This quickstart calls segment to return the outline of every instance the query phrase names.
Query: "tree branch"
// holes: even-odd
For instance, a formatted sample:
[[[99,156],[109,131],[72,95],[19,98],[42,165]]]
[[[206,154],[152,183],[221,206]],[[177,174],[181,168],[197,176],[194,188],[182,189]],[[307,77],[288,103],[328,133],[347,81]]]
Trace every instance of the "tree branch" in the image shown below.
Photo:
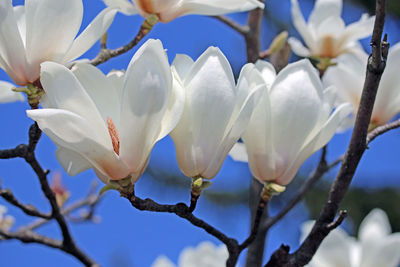
[[[247,53],[247,61],[250,62],[255,62],[259,59],[259,55],[261,50],[260,45],[260,37],[261,25],[263,14],[263,9],[257,8],[249,12],[249,16],[247,24],[248,26],[248,30],[245,36],[246,45]],[[259,0],[259,1],[264,3],[264,0]]]
[[[149,33],[156,22],[145,20],[141,26],[137,34],[130,42],[125,45],[115,49],[107,49],[106,47],[105,40],[102,40],[102,47],[98,55],[93,59],[89,62],[91,64],[95,66],[96,66],[103,63],[108,61],[109,60],[114,57],[116,57],[129,51],[133,48]]]
[[[329,193],[328,199],[324,205],[318,218],[311,231],[298,250],[291,254],[286,253],[285,257],[281,257],[282,261],[274,265],[267,264],[267,266],[304,266],[310,261],[324,239],[329,233],[338,223],[333,223],[340,204],[351,182],[360,160],[367,147],[367,133],[376,96],[380,80],[384,70],[389,46],[386,42],[386,35],[382,44],[381,41],[386,12],[386,0],[377,0],[376,17],[371,43],[372,49],[372,55],[368,58],[367,72],[363,91],[351,140],[344,158],[343,163]],[[282,253],[281,249],[274,253]],[[273,256],[271,260],[277,258]]]
[[[249,29],[249,27],[248,26],[244,26],[239,24],[228,17],[220,15],[221,16],[211,16],[214,18],[220,21],[228,26],[237,32],[242,35],[246,35],[248,33]]]
[[[371,131],[367,136],[367,145],[371,142],[377,137],[389,131],[400,127],[400,119],[397,120],[378,127]]]

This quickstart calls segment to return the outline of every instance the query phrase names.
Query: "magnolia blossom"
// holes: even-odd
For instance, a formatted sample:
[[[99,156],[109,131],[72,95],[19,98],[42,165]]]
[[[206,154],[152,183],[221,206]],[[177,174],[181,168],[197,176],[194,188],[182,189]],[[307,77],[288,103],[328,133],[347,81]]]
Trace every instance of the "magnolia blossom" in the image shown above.
[[[12,88],[16,87],[12,84],[8,82],[2,81],[0,81],[0,103],[5,103],[17,101],[24,101],[24,97],[22,93],[20,93],[12,91]]]
[[[256,8],[264,8],[264,4],[256,0],[132,0],[132,2],[128,0],[102,0],[109,6],[118,8],[123,13],[129,15],[136,14],[138,13],[144,17],[151,15],[157,15],[160,21],[164,22],[168,22],[178,17],[190,14],[213,15],[218,15],[228,13],[246,11]]]
[[[310,15],[307,24],[299,8],[298,0],[291,0],[292,6],[292,14],[293,24],[303,39],[307,47],[304,47],[300,41],[295,38],[289,38],[289,43],[294,53],[303,57],[308,57],[312,56],[334,58],[341,54],[349,52],[359,46],[357,40],[364,38],[372,34],[373,26],[375,17],[370,17],[365,13],[360,20],[351,24],[346,26],[341,17],[342,7],[342,0],[316,0],[314,8]]]
[[[368,55],[362,50],[358,50],[357,53],[343,55],[337,59],[338,62],[336,66],[329,67],[323,78],[324,85],[335,85],[338,89],[338,103],[347,102],[353,104],[353,114],[355,115],[348,119],[341,129],[346,129],[352,125],[359,105],[365,78],[368,59]],[[389,52],[386,67],[381,79],[378,90],[371,119],[372,126],[378,126],[386,123],[393,118],[396,114],[400,112],[400,77],[398,71],[398,67],[400,63],[400,44],[396,44]]]
[[[365,217],[360,226],[358,236],[358,240],[353,237],[348,236],[346,232],[339,228],[332,231],[324,240],[311,261],[307,266],[310,267],[335,267],[339,266],[344,267],[397,267],[400,263],[400,233],[391,234],[392,230],[386,213],[380,209],[374,209]],[[302,228],[303,240],[311,230],[314,222],[310,221],[305,223]]]
[[[184,112],[181,119],[177,126],[170,134],[175,144],[179,167],[186,176],[194,178],[199,177],[210,179],[216,175],[221,167],[229,151],[244,131],[249,121],[251,115],[265,85],[260,74],[251,64],[245,65],[242,70],[236,87],[234,77],[229,62],[218,48],[210,47],[195,62],[187,56],[178,55],[173,63],[173,72],[178,83],[185,87],[186,97]]]
[[[4,231],[9,231],[14,224],[15,220],[15,219],[13,216],[9,215],[3,216],[6,214],[7,210],[6,206],[0,205],[0,229]],[[0,236],[0,240],[2,239]]]
[[[18,6],[12,7],[12,0],[1,0],[0,3],[0,68],[6,71],[13,81],[20,86],[35,82],[39,78],[40,70],[40,64],[45,61],[52,61],[64,64],[69,62],[80,56],[85,52],[103,35],[110,25],[115,15],[116,10],[111,8],[107,8],[100,13],[76,39],[75,38],[81,26],[83,14],[83,9],[82,0],[26,0],[25,6]]]
[[[183,109],[184,93],[177,83],[173,84],[172,76],[167,57],[159,40],[148,40],[135,54],[130,63],[122,82],[119,74],[112,74],[110,78],[106,78],[101,71],[89,64],[77,64],[72,72],[65,67],[56,63],[46,62],[42,64],[41,81],[46,94],[42,104],[48,108],[27,111],[28,116],[35,120],[43,131],[57,144],[58,148],[56,155],[60,163],[70,175],[74,175],[92,167],[102,181],[117,180],[130,177],[134,182],[140,177],[148,163],[150,153],[156,142],[166,136],[177,124]]]
[[[197,248],[189,247],[185,248],[180,255],[178,261],[178,265],[176,265],[172,262],[165,256],[159,256],[152,265],[151,267],[221,267],[226,265],[226,260],[228,259],[229,255],[228,251],[225,245],[215,246],[212,242],[206,241],[199,244]]]
[[[254,177],[263,182],[272,182],[282,185],[287,185],[293,178],[304,161],[315,152],[325,145],[332,137],[341,121],[351,112],[351,104],[342,104],[331,114],[335,98],[335,88],[331,87],[324,90],[317,72],[308,60],[302,60],[285,67],[277,76],[272,65],[264,61],[258,61],[255,66],[260,70],[268,88],[262,97],[252,116],[246,131],[242,137],[247,149],[249,166]],[[231,153],[238,159],[246,160],[246,156],[236,155],[236,153],[243,154],[245,149],[235,148]]]

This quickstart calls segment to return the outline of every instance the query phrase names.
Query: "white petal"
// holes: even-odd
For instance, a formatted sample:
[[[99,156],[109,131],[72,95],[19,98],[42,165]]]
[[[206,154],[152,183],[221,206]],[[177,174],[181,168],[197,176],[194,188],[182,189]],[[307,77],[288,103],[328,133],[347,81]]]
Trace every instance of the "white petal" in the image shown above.
[[[28,82],[25,71],[26,66],[25,51],[22,39],[19,32],[16,19],[12,5],[12,1],[6,0],[7,1],[2,0],[4,1],[0,1],[0,61],[2,68],[6,71],[13,81],[19,85],[24,85]]]
[[[165,52],[160,41],[150,39],[138,50],[132,59],[126,72],[122,101],[120,142],[121,144],[120,156],[130,168],[131,172],[140,172],[143,168],[155,143],[159,138],[161,130],[163,118],[169,106],[172,95],[172,75]]]
[[[125,71],[117,70],[112,70],[106,75],[113,85],[115,89],[117,89],[119,92],[120,97],[122,97],[122,93],[123,85],[124,81]]]
[[[62,62],[65,54],[70,47],[81,25],[83,13],[83,6],[81,0],[27,0],[25,5],[26,15],[26,29],[27,33],[26,40],[27,59],[29,65],[28,74],[29,80],[35,80],[39,77],[40,63],[48,61]]]
[[[330,233],[324,240],[314,256],[311,263],[317,266],[331,267],[346,266],[351,267],[351,261],[350,254],[354,240],[349,237],[341,228],[337,228]]]
[[[109,177],[113,179],[120,179],[125,178],[128,174],[127,168],[114,152],[112,146],[103,143],[102,137],[97,132],[90,121],[86,120],[78,115],[66,110],[58,109],[41,109],[39,110],[28,110],[27,115],[38,123],[39,126],[45,134],[49,136],[57,145],[71,150],[79,154],[92,164],[95,168],[100,169]]]
[[[76,76],[81,84],[96,106],[102,117],[104,122],[109,118],[111,118],[118,129],[120,124],[120,95],[119,90],[115,88],[111,81],[97,68],[90,64],[82,63],[74,65],[73,70],[74,75]]]
[[[73,42],[72,45],[65,56],[63,60],[64,62],[68,62],[77,58],[83,54],[92,47],[95,42],[97,42],[108,29],[110,26],[114,18],[117,11],[116,9],[109,8],[105,9],[99,14],[96,17],[85,29]]]
[[[279,156],[276,160],[277,170],[276,177],[281,176],[287,167],[291,165],[312,130],[317,123],[322,106],[323,95],[321,82],[316,71],[308,60],[300,60],[302,61],[290,64],[279,73],[270,93],[272,123],[271,124],[273,132],[272,137],[275,150]],[[295,139],[292,133],[296,133]]]
[[[291,10],[292,17],[293,23],[295,27],[299,33],[310,50],[313,51],[316,49],[315,38],[306,23],[300,9],[298,2],[298,0],[291,0],[292,7]]]
[[[303,45],[297,38],[291,37],[289,39],[288,37],[288,42],[293,52],[297,55],[301,57],[310,57],[311,55],[311,54],[310,50]]]
[[[272,86],[273,82],[275,81],[276,75],[276,71],[272,64],[266,61],[262,60],[258,60],[255,64],[255,66],[261,73],[262,77],[264,80],[269,91]]]
[[[116,8],[121,12],[126,15],[131,15],[136,14],[138,13],[136,9],[132,3],[130,1],[126,0],[103,0],[106,5],[110,7]]]
[[[0,81],[0,103],[5,103],[17,101],[24,101],[25,99],[22,93],[13,92],[11,89],[15,87],[13,84],[4,81]]]
[[[341,17],[329,17],[323,21],[318,25],[317,31],[317,35],[321,40],[325,37],[330,36],[328,37],[338,38],[342,35],[345,30],[345,24]]]
[[[188,176],[198,175],[206,169],[216,150],[223,138],[235,106],[235,87],[233,74],[228,61],[219,49],[214,47],[210,47],[204,52],[194,64],[190,72],[183,83],[186,90],[186,101],[184,113],[181,120],[171,135],[174,141],[176,147],[178,162],[182,171]]]
[[[174,265],[172,261],[171,261],[165,256],[163,255],[156,258],[156,259],[151,266],[152,267],[176,267],[176,265]]]
[[[378,266],[391,267],[398,267],[400,260],[400,233],[396,233],[388,236],[384,239],[372,239],[367,242],[362,242],[362,251],[361,262],[360,266],[367,267],[374,267]]]
[[[14,14],[17,24],[21,38],[22,41],[25,46],[26,43],[26,19],[25,10],[25,6],[14,6]]]
[[[359,238],[362,242],[368,240],[376,240],[387,236],[392,232],[388,217],[384,211],[376,208],[369,213],[364,219],[361,224],[359,230]]]
[[[359,21],[353,23],[348,25],[345,30],[342,38],[342,42],[344,43],[353,41],[361,39],[370,36],[372,33],[373,28],[375,19],[375,16],[370,17],[368,14],[363,14],[363,15]]]
[[[64,169],[69,175],[74,176],[92,167],[92,166],[89,161],[88,161],[82,156],[78,153],[72,150],[67,148],[59,147],[56,152],[56,156],[58,160]]]
[[[177,54],[173,62],[172,61],[172,66],[175,70],[178,75],[179,79],[182,81],[184,81],[189,72],[192,67],[194,63],[194,62],[192,58],[184,54]]]
[[[318,27],[323,21],[329,17],[339,17],[341,16],[342,8],[342,0],[317,0],[314,5],[313,11],[311,13],[309,17],[308,22],[314,29],[318,28]]]
[[[97,133],[103,138],[103,142],[108,144],[111,148],[111,140],[106,125],[101,116],[96,106],[80,83],[70,70],[59,64],[51,62],[45,62],[41,64],[41,82],[46,93],[47,101],[50,105],[49,107],[64,109],[77,114],[91,122]]]
[[[351,113],[352,109],[351,104],[345,103],[338,107],[318,133],[311,139],[307,138],[310,141],[305,141],[305,143],[297,155],[295,160],[286,170],[281,176],[277,178],[276,182],[282,185],[286,185],[293,179],[301,165],[303,164],[305,160],[329,142],[337,130],[342,121]]]
[[[166,22],[171,20],[179,16],[190,14],[213,15],[219,15],[229,13],[246,11],[257,8],[264,8],[264,4],[256,0],[221,0],[217,1],[213,0],[188,0],[184,1],[179,1],[176,7],[167,9],[160,13],[160,17],[162,21]]]
[[[246,149],[246,145],[245,147],[244,143],[237,142],[232,148],[229,154],[234,161],[244,162],[248,162],[248,155]]]
[[[240,74],[237,87],[238,87],[238,92],[236,96],[236,103],[234,111],[232,113],[230,121],[226,128],[224,136],[220,142],[219,146],[215,148],[216,152],[209,165],[203,173],[203,178],[213,178],[218,172],[228,153],[246,129],[255,108],[259,102],[264,92],[268,90],[264,81],[259,72],[252,63],[244,65]]]

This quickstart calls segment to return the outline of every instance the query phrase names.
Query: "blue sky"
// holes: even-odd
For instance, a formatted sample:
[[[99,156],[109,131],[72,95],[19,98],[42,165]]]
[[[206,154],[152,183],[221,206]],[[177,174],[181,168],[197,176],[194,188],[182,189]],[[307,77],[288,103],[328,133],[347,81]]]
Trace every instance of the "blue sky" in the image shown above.
[[[209,240],[218,244],[216,240],[201,230],[193,227],[188,223],[170,214],[155,214],[137,211],[115,192],[109,192],[99,206],[98,215],[102,218],[99,224],[88,223],[70,226],[79,246],[103,266],[149,266],[158,255],[164,254],[176,263],[180,251],[187,246],[196,246],[200,241]],[[161,39],[171,62],[177,53],[185,53],[195,59],[209,46],[218,46],[231,62],[234,72],[238,73],[242,65],[246,62],[244,41],[241,36],[215,19],[199,16],[187,16],[166,24],[157,24],[148,37]],[[399,186],[398,174],[400,170],[398,149],[392,149],[400,146],[399,131],[393,131],[373,142],[361,162],[353,186],[375,187],[380,186]],[[58,251],[37,245],[24,245],[17,241],[0,242],[0,258],[3,266],[74,266],[81,266],[75,259]],[[41,210],[46,211],[50,209],[41,191],[37,179],[27,164],[21,159],[0,160],[0,177],[4,188],[10,188],[21,201],[34,204]],[[217,205],[202,197],[195,213],[226,233],[241,240],[245,239],[249,229],[249,212],[246,205]],[[2,128],[0,142],[0,148],[11,148],[27,141],[27,131],[32,122],[24,113],[28,107],[27,103],[0,104]],[[55,171],[62,172],[64,183],[72,193],[70,203],[86,195],[92,181],[97,179],[92,171],[87,171],[74,177],[69,177],[55,159],[55,145],[44,135],[37,149],[37,156],[43,167]],[[308,218],[306,210],[302,205],[295,209],[278,225],[272,230],[267,248],[270,252],[283,242],[296,247],[299,235],[298,228],[302,221]],[[168,186],[145,174],[139,181],[136,188],[139,196],[153,198],[162,203],[174,203],[188,200],[188,189]],[[209,190],[236,190],[248,187],[251,176],[246,164],[234,163],[231,159],[227,159],[219,175],[213,179],[213,185]],[[177,166],[172,141],[168,137],[155,146],[149,167],[161,174],[157,179],[163,179],[163,175],[180,175]],[[109,30],[109,47],[114,48],[124,44],[136,34],[142,20],[139,16],[126,16],[119,14]],[[267,7],[276,19],[290,28],[290,0],[268,2]],[[329,147],[328,159],[333,159],[344,152],[350,136],[349,132],[334,137]],[[104,4],[99,0],[85,0],[84,27],[104,8]],[[100,66],[103,71],[126,68],[135,49]],[[264,20],[262,32],[262,47],[267,48],[272,38],[278,30],[275,24]],[[386,30],[389,34],[389,42],[396,43],[399,39],[399,21],[389,16]],[[363,11],[358,8],[345,5],[344,16],[346,22],[356,21]],[[16,217],[16,228],[28,223],[32,220],[15,208],[9,206],[9,213]],[[40,233],[59,238],[60,234],[58,228],[52,223],[40,229]],[[317,154],[305,163],[300,172],[305,175],[312,171],[317,159]],[[305,14],[309,14],[313,1],[299,1]],[[100,45],[97,44],[83,56],[92,59],[98,51]],[[244,23],[247,17],[246,13],[231,15],[237,22]],[[10,80],[4,72],[0,71],[0,80]],[[289,29],[290,35],[298,35],[293,29]],[[20,4],[24,1],[13,1],[14,4]],[[0,204],[6,204],[1,199]]]

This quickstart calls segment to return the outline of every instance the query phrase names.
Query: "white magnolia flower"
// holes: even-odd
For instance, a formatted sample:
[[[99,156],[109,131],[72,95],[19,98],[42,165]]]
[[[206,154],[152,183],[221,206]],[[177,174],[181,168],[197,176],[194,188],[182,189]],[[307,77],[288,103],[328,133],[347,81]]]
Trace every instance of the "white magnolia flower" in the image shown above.
[[[0,81],[0,103],[5,103],[17,101],[24,101],[24,97],[22,93],[20,93],[12,91],[12,88],[16,87],[12,84],[8,82],[2,81]]]
[[[96,68],[89,64],[77,64],[72,72],[65,67],[56,63],[46,62],[42,64],[41,81],[46,94],[43,104],[45,109],[27,111],[28,116],[35,120],[43,131],[57,144],[58,148],[56,155],[61,164],[70,175],[74,175],[92,167],[103,181],[123,179],[130,176],[134,182],[141,176],[148,162],[151,151],[155,143],[167,135],[177,124],[183,110],[184,93],[177,83],[173,84],[172,76],[167,57],[159,40],[149,40],[137,51],[130,63],[121,83],[121,73],[113,73],[107,78]]]
[[[194,178],[199,177],[210,179],[217,174],[230,150],[244,132],[254,108],[265,86],[261,76],[251,63],[243,67],[236,86],[235,81],[229,62],[218,48],[210,47],[195,62],[187,56],[178,55],[173,63],[173,72],[177,81],[185,88],[186,96],[185,108],[181,119],[177,126],[170,134],[175,144],[179,167],[186,176]]]
[[[375,267],[397,267],[400,263],[400,233],[395,233],[391,234],[392,230],[386,213],[380,209],[374,209],[365,217],[360,226],[358,236],[358,240],[353,237],[348,236],[346,232],[339,228],[332,231],[322,243],[320,247],[317,251],[312,260],[307,266],[310,267]],[[310,221],[305,223],[302,228],[302,240],[310,232],[314,222]]]
[[[262,182],[272,182],[282,185],[286,185],[293,179],[299,168],[305,160],[322,147],[331,139],[340,123],[351,111],[351,104],[342,104],[331,114],[335,98],[335,88],[330,87],[324,90],[317,72],[308,60],[301,60],[286,66],[277,76],[272,65],[264,61],[258,61],[255,66],[260,70],[269,90],[266,90],[260,102],[254,111],[247,129],[242,137],[247,149],[249,165],[253,176]],[[235,148],[231,154],[236,152],[244,153],[244,149]],[[235,155],[233,157],[246,160],[245,156]]]
[[[264,4],[256,0],[132,0],[132,2],[129,0],[103,0],[108,6],[118,8],[123,13],[127,15],[137,14],[138,13],[144,17],[146,17],[153,14],[158,16],[159,20],[163,22],[168,22],[178,17],[191,14],[210,15],[219,15],[227,13],[246,11],[257,8],[264,8]]]
[[[100,13],[76,39],[75,38],[81,26],[83,14],[83,9],[82,0],[26,0],[25,5],[12,7],[12,0],[0,0],[0,68],[6,71],[13,81],[20,86],[35,82],[39,78],[40,70],[40,64],[45,61],[52,61],[64,64],[70,62],[83,54],[103,35],[110,25],[115,15],[116,10],[111,8],[107,8]]]
[[[0,229],[4,231],[9,231],[14,224],[15,220],[15,219],[13,216],[9,215],[3,216],[7,213],[7,209],[5,206],[1,205],[0,206]]]
[[[313,56],[335,58],[341,54],[349,52],[359,46],[357,41],[372,34],[373,26],[375,17],[370,17],[365,13],[360,20],[347,26],[346,27],[341,17],[342,7],[342,0],[316,0],[314,8],[310,15],[307,23],[306,23],[299,7],[298,0],[291,0],[292,6],[292,14],[293,24],[305,42],[306,46],[305,48],[297,38],[289,38],[289,43],[294,53],[300,56],[307,57]]]
[[[180,255],[178,261],[179,265],[176,265],[172,262],[165,256],[159,256],[152,265],[151,267],[222,267],[226,265],[226,260],[228,259],[229,255],[228,251],[225,245],[215,246],[212,242],[206,241],[199,244],[197,248],[189,247],[185,248]]]
[[[346,129],[354,123],[355,115],[359,105],[365,79],[367,66],[368,56],[363,50],[358,50],[357,53],[348,54],[340,56],[337,60],[337,65],[329,67],[324,76],[323,81],[325,85],[335,85],[338,89],[338,103],[347,102],[353,104],[353,116],[343,125],[342,130]],[[371,119],[372,126],[377,126],[385,124],[400,112],[400,76],[398,72],[398,67],[400,63],[400,43],[394,46],[389,52],[388,59],[385,70],[382,76],[377,94]]]

